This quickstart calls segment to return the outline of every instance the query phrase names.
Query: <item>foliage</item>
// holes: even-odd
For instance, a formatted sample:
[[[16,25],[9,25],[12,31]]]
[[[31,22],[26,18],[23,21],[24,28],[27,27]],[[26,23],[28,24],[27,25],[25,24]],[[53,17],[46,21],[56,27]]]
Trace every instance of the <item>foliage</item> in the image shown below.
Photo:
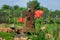
[[[31,4],[34,3],[34,8],[35,10],[39,8],[40,8],[40,3],[36,0],[32,0],[34,1],[30,1],[27,3],[27,7],[30,8]]]

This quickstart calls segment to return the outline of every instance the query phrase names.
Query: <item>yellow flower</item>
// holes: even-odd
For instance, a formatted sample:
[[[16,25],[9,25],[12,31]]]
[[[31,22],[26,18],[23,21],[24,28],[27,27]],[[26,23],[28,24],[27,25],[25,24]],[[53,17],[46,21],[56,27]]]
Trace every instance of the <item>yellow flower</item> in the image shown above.
[[[22,37],[19,39],[23,40],[27,40],[29,38],[27,37]]]
[[[39,29],[42,30],[42,31],[46,29],[46,25],[45,25]]]
[[[1,36],[0,39],[1,40],[3,40]]]
[[[20,40],[20,38],[16,37],[14,37],[14,40]]]
[[[45,38],[52,38],[53,37],[52,34],[47,33],[45,36],[47,37]]]
[[[41,27],[40,31],[41,29],[42,31],[46,29],[46,27]]]

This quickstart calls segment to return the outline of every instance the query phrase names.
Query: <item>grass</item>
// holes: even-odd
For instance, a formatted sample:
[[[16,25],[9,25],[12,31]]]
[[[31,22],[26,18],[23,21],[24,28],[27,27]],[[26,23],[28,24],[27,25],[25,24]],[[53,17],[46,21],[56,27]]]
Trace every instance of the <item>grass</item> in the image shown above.
[[[5,38],[5,40],[13,40],[13,34],[9,33],[0,32],[0,37]]]
[[[39,35],[33,34],[29,36],[29,35],[27,36],[33,40],[54,40],[57,39],[55,40],[60,40],[60,37],[57,36],[57,27],[60,26],[59,24],[44,24],[46,25],[46,29],[43,31],[39,31],[39,30],[43,25],[36,24],[35,30],[36,29],[35,33],[37,33]],[[14,33],[8,33],[0,32],[0,37],[2,37],[6,39],[7,40],[13,40]],[[51,35],[54,37],[50,38],[47,39],[45,36],[46,33],[53,34]],[[16,25],[15,25],[16,27],[18,26]],[[36,36],[37,36],[37,37],[36,38]]]

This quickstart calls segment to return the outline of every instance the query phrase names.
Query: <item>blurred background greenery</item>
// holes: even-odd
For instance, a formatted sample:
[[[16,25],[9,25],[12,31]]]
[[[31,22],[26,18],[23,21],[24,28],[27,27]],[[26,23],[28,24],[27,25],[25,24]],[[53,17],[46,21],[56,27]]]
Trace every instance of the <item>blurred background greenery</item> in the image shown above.
[[[47,8],[46,8],[42,6],[40,6],[40,3],[36,0],[33,1],[29,1],[27,4],[27,8],[19,7],[18,5],[12,6],[7,5],[3,5],[1,9],[0,10],[0,23],[16,23],[17,25],[18,21],[19,16],[20,17],[24,17],[24,15],[22,15],[22,11],[27,10],[28,10],[28,9],[30,6],[32,2],[33,2],[35,6],[34,5],[35,10],[34,8],[35,11],[37,8],[41,8],[39,9],[43,10],[44,14],[43,15],[41,20],[40,18],[42,24],[42,19],[44,23],[44,21],[47,23],[51,23],[51,21],[55,23],[59,23],[58,24],[60,23],[59,19],[60,21],[60,10],[58,10],[52,11]]]

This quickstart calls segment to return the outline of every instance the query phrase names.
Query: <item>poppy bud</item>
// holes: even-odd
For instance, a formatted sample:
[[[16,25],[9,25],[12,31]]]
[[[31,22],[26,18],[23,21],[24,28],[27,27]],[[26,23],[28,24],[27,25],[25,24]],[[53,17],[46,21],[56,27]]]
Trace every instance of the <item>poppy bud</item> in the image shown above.
[[[35,13],[35,17],[38,18],[42,16],[43,12],[42,10],[37,10]]]
[[[18,18],[19,22],[23,23],[24,22],[24,18]]]

